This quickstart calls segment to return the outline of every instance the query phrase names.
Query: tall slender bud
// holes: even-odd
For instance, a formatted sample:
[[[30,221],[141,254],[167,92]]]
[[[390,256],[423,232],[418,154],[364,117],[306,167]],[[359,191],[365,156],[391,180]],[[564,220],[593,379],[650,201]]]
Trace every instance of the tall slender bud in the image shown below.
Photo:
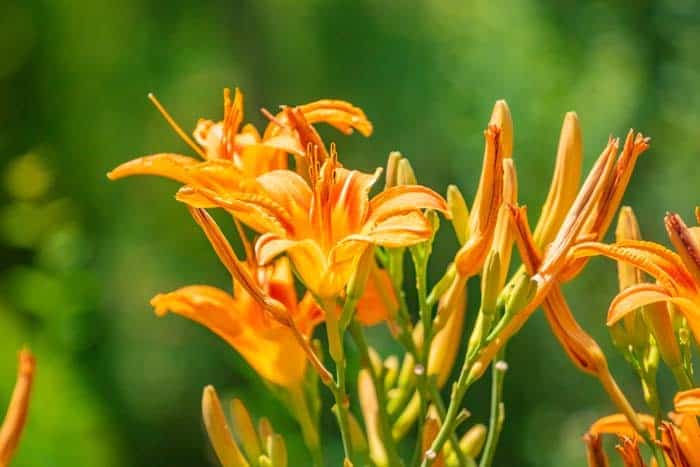
[[[397,185],[413,185],[417,184],[417,180],[413,169],[410,163],[407,158],[403,158],[398,162],[397,175],[397,179],[396,181]]]
[[[665,217],[664,221],[667,232],[671,241],[686,267],[694,277],[696,281],[700,282],[700,242],[692,230],[688,228],[680,216],[675,213],[668,213]]]
[[[447,191],[447,202],[448,208],[452,217],[452,224],[459,242],[461,246],[466,242],[470,235],[469,228],[469,212],[466,201],[458,187],[454,185],[449,185]]]
[[[389,156],[387,163],[385,181],[385,189],[387,189],[397,185],[397,177],[398,165],[402,157],[401,153],[398,151],[392,151]]]
[[[580,183],[583,154],[581,130],[576,112],[568,112],[565,116],[560,136],[553,176],[549,191],[536,227],[534,233],[535,242],[540,249],[546,247],[555,237],[567,214],[577,194]]]
[[[223,466],[229,467],[234,466],[242,466],[246,467],[249,465],[242,453],[234,441],[228,426],[226,420],[220,401],[213,386],[205,386],[202,398],[202,415],[209,439],[219,460]]]

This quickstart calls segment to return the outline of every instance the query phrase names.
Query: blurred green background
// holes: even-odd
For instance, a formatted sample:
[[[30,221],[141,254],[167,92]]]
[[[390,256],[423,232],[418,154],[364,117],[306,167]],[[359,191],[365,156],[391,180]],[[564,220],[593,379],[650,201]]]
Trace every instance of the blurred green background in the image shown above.
[[[524,0],[407,2],[358,0],[245,1],[2,0],[0,8],[0,401],[4,406],[14,383],[17,348],[28,343],[38,358],[38,373],[30,419],[15,466],[179,466],[212,465],[200,418],[200,395],[204,384],[215,384],[224,397],[242,397],[256,416],[269,415],[278,431],[287,432],[293,465],[305,465],[305,454],[295,425],[281,405],[268,395],[240,357],[206,330],[176,317],[156,319],[147,302],[153,294],[193,283],[227,284],[226,274],[183,206],[172,199],[177,184],[152,177],[109,183],[104,173],[120,162],[147,153],[188,150],[147,101],[146,93],[153,90],[185,129],[192,129],[198,117],[221,118],[221,88],[239,86],[245,92],[248,122],[264,124],[258,108],[301,103],[324,97],[345,98],[363,107],[376,126],[372,139],[335,137],[344,163],[365,170],[384,164],[388,151],[398,149],[411,159],[421,182],[443,192],[450,182],[473,194],[480,169],[483,130],[495,99],[507,98],[515,120],[515,154],[522,198],[535,218],[548,187],[562,116],[576,109],[583,125],[587,168],[611,134],[623,135],[631,125],[652,136],[652,148],[641,160],[624,202],[636,208],[646,237],[663,240],[662,215],[672,208],[688,218],[697,202],[700,112],[700,10],[693,0],[590,2]],[[508,348],[510,370],[505,384],[507,420],[496,464],[531,466],[583,465],[584,451],[580,437],[594,419],[613,410],[596,381],[574,370],[538,313]],[[642,397],[631,371],[613,350],[602,319],[616,287],[613,263],[596,260],[566,292],[576,316],[609,352],[612,368],[638,408]],[[434,279],[452,255],[457,244],[446,227],[431,264]],[[488,383],[483,383],[466,400],[475,420],[486,421]],[[331,417],[323,417],[328,458],[337,460],[340,448]]]

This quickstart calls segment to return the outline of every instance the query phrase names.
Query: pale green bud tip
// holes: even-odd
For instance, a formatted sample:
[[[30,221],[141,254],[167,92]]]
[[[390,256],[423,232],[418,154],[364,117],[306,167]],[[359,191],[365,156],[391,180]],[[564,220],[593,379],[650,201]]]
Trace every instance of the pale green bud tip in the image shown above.
[[[397,185],[397,179],[398,165],[402,158],[401,152],[396,151],[392,151],[388,157],[386,173],[386,178],[385,189],[387,189]]]
[[[413,185],[417,184],[417,182],[415,174],[410,163],[407,159],[403,158],[398,164],[397,179],[397,185]]]
[[[458,187],[454,185],[449,185],[447,191],[447,203],[452,219],[453,226],[458,240],[460,244],[464,244],[467,240],[469,236],[469,211],[465,200]]]
[[[494,313],[496,309],[496,302],[501,291],[500,288],[501,266],[500,256],[497,251],[492,250],[487,257],[484,267],[482,279],[482,309],[484,313]]]
[[[515,286],[509,295],[506,299],[506,313],[510,315],[514,314],[523,309],[534,297],[537,291],[538,286],[536,281],[534,281],[528,274],[522,274],[517,281]]]

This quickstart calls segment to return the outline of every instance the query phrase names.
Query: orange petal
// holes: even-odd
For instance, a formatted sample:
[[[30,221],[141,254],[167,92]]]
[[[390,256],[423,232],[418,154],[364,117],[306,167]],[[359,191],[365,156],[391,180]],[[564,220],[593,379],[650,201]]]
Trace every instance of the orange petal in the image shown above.
[[[380,176],[382,169],[378,168],[373,174],[369,174],[357,171],[352,171],[342,168],[337,168],[334,173],[335,181],[331,188],[329,202],[331,213],[332,235],[335,240],[359,231],[366,220],[370,206],[368,194],[371,188]]]
[[[348,102],[340,100],[335,100],[326,99],[299,106],[307,121],[312,124],[317,123],[326,123],[334,127],[345,134],[350,134],[354,128],[365,137],[370,136],[373,130],[372,124],[367,118],[362,109],[354,106]]]
[[[151,175],[160,176],[178,181],[184,184],[190,183],[192,179],[190,174],[186,169],[200,163],[202,161],[186,156],[169,153],[160,153],[131,160],[118,166],[106,175],[111,180],[115,180],[126,177],[136,175]]]
[[[293,225],[298,237],[307,236],[310,228],[309,223],[309,215],[312,193],[308,184],[301,176],[294,172],[287,170],[275,170],[262,175],[257,178],[258,183],[262,186],[268,197],[283,209]]]
[[[176,193],[176,199],[193,208],[202,208],[219,207],[224,209],[257,232],[272,232],[280,234],[286,233],[291,227],[289,216],[282,207],[265,195],[245,193],[233,193],[219,194],[212,190],[188,186],[184,186]]]
[[[598,435],[594,435],[588,432],[583,438],[587,448],[587,457],[588,467],[608,467],[608,460],[602,445],[602,438]]]
[[[264,234],[257,241],[255,246],[256,256],[260,264],[264,265],[270,262],[282,253],[287,253],[304,283],[309,289],[322,296],[326,296],[319,288],[321,284],[322,277],[327,269],[327,264],[326,259],[318,244],[309,239],[299,241],[282,238],[273,234]]]
[[[615,297],[610,306],[607,319],[607,325],[611,326],[623,318],[626,314],[645,306],[653,303],[667,301],[671,300],[672,298],[664,287],[658,285],[642,283],[628,288],[624,290]]]
[[[344,239],[349,241],[356,240],[363,240],[373,244],[384,246],[390,248],[395,248],[414,245],[430,238],[433,233],[433,228],[424,215],[420,211],[416,211],[398,215],[393,215],[376,224],[369,226],[362,234],[349,236]]]
[[[371,270],[369,279],[366,284],[364,292],[357,304],[356,318],[365,326],[372,326],[388,319],[395,315],[398,309],[399,304],[394,292],[390,277],[386,270],[380,269],[375,266]]]
[[[589,432],[594,435],[607,434],[614,434],[620,436],[625,436],[632,438],[638,435],[627,419],[624,414],[619,413],[600,418],[590,427]],[[655,426],[653,417],[645,414],[638,414],[639,419],[648,430],[651,436],[655,439]]]
[[[18,360],[19,362],[17,379],[3,423],[0,429],[0,465],[7,466],[10,462],[17,447],[27,419],[34,376],[35,364],[34,357],[28,349],[24,349],[20,351]]]
[[[494,125],[500,129],[501,133],[501,140],[500,144],[504,159],[509,159],[512,157],[513,149],[513,124],[510,110],[505,100],[499,100],[495,103],[489,123],[489,125]]]
[[[694,388],[686,391],[678,392],[674,398],[674,412],[691,414],[696,416],[700,415],[700,388]]]
[[[391,216],[395,216],[419,209],[429,209],[439,211],[449,217],[449,213],[446,201],[439,195],[429,188],[419,185],[399,185],[390,188],[375,196],[370,202],[370,214],[368,222],[378,222]]]

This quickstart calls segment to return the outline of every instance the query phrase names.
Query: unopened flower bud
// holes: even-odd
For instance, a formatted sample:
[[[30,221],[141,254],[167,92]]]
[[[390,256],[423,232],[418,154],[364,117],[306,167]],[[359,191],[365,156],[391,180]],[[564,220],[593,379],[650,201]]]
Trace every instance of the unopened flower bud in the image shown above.
[[[396,185],[415,185],[417,182],[415,174],[410,163],[407,159],[403,158],[398,162],[397,177]]]
[[[231,403],[231,412],[234,432],[248,458],[253,459],[257,459],[262,453],[262,448],[252,421],[250,414],[242,402],[238,399],[233,399]]]
[[[202,412],[204,424],[210,441],[218,458],[222,465],[247,465],[247,461],[234,441],[228,426],[226,420],[220,401],[213,386],[205,386],[202,398]]]
[[[469,211],[465,200],[459,188],[455,185],[449,185],[447,191],[447,202],[448,208],[452,217],[452,224],[459,242],[461,246],[466,242],[469,237]]]
[[[386,176],[385,189],[387,189],[397,185],[397,179],[398,165],[402,157],[400,152],[396,151],[392,151],[388,158],[386,170]]]

